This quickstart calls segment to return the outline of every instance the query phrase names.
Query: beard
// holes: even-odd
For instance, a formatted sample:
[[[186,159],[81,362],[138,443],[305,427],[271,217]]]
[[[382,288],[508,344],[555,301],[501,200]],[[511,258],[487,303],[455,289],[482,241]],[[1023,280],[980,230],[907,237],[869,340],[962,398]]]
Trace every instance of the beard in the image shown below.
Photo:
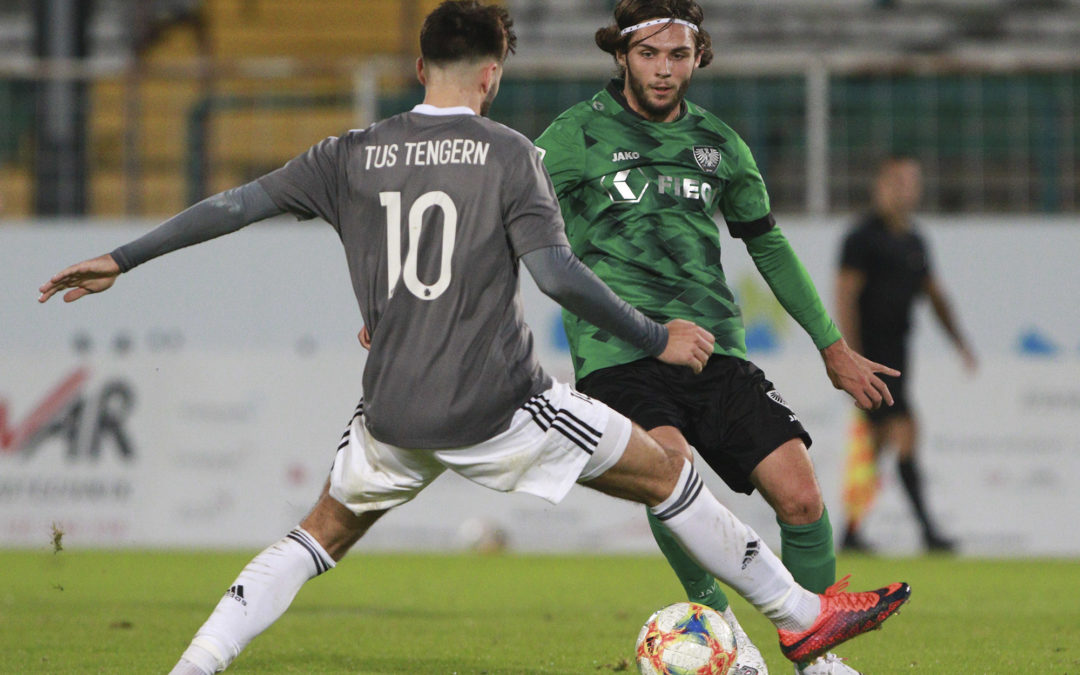
[[[679,84],[670,103],[656,103],[650,97],[650,93],[646,85],[635,77],[628,67],[624,73],[630,90],[639,106],[645,111],[646,117],[654,121],[663,120],[674,110],[680,107],[690,84],[690,77]]]

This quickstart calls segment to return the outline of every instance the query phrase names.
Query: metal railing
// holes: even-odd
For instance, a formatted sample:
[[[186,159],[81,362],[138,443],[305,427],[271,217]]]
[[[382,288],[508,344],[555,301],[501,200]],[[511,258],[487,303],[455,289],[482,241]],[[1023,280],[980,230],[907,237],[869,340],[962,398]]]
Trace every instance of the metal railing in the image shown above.
[[[743,136],[754,153],[769,185],[775,210],[822,214],[857,210],[865,201],[873,164],[885,153],[899,151],[921,158],[926,171],[926,210],[940,212],[1080,212],[1080,54],[1002,54],[974,52],[947,56],[875,55],[750,54],[725,57],[697,74],[687,97],[719,116]],[[27,125],[34,124],[34,91],[44,82],[73,81],[87,83],[89,106],[85,113],[90,214],[166,216],[197,199],[274,168],[323,138],[406,109],[421,100],[411,61],[389,59],[329,63],[281,58],[222,63],[203,59],[164,64],[137,64],[125,61],[43,62],[32,59],[0,61],[0,140],[1,216],[24,215],[30,210],[34,152],[27,144]],[[614,69],[603,54],[595,57],[517,56],[510,61],[491,117],[535,138],[559,112],[599,91]]]

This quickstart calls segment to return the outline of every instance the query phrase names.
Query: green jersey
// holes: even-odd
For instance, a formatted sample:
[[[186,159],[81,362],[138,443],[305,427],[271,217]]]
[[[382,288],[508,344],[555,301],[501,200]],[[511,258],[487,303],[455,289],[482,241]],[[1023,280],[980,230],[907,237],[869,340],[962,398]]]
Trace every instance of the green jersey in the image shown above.
[[[679,318],[694,321],[716,336],[715,352],[746,359],[745,333],[740,313],[722,270],[720,233],[713,216],[719,209],[733,237],[755,237],[771,230],[774,225],[764,182],[748,147],[730,127],[694,103],[686,102],[684,115],[672,123],[653,123],[628,108],[617,80],[589,100],[576,105],[559,116],[537,140],[560,202],[570,243],[578,257],[627,302],[660,323]],[[648,357],[644,352],[565,311],[564,320],[577,379],[595,370]]]

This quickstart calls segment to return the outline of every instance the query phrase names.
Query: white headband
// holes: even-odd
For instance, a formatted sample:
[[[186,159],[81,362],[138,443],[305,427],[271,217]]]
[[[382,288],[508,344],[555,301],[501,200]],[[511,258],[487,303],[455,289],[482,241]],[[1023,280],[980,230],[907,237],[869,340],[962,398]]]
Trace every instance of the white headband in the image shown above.
[[[694,23],[684,20],[676,18],[665,18],[661,19],[656,19],[647,21],[624,28],[620,32],[620,36],[625,36],[637,30],[644,28],[661,24],[678,24],[686,26],[696,33],[699,31],[699,27]]]

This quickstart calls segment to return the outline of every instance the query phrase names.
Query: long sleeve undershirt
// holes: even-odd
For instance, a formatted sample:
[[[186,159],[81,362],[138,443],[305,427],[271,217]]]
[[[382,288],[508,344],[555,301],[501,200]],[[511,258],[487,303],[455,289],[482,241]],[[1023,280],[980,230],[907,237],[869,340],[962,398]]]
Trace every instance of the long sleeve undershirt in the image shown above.
[[[237,231],[249,224],[283,213],[263,187],[256,182],[251,182],[209,197],[180,212],[143,236],[116,249],[111,254],[123,273],[149,260],[173,251]]]
[[[617,296],[575,257],[568,245],[540,248],[523,255],[521,259],[542,291],[568,310],[655,356],[660,354],[666,347],[668,336],[666,327],[646,317]],[[111,254],[123,273],[164,254],[236,231],[250,224],[284,212],[258,182],[251,182],[210,197],[186,209],[143,236],[114,250]]]
[[[745,240],[745,245],[757,268],[782,306],[802,327],[811,337],[816,347],[820,350],[842,338],[841,334],[826,310],[808,273],[778,226],[765,233]]]
[[[521,259],[541,290],[569,311],[654,356],[664,352],[668,336],[666,327],[646,317],[619,297],[576,257],[569,246],[553,246],[535,250],[523,255]]]

